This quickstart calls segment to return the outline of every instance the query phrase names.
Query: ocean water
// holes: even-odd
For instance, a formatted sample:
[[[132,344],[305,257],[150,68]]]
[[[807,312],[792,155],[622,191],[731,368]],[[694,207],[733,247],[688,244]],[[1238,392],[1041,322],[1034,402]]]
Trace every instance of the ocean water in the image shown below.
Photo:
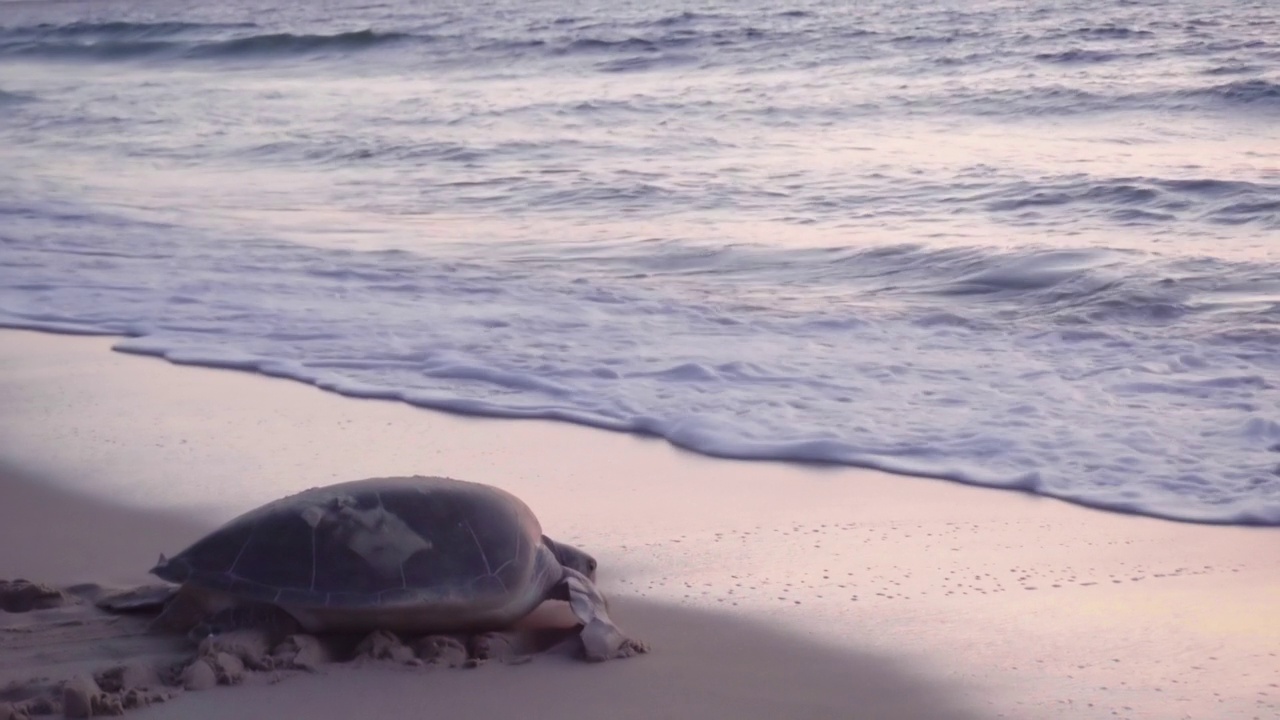
[[[336,392],[481,415],[555,419],[660,437],[706,455],[847,464],[1027,491],[1106,509],[1205,522],[1280,525],[1280,6],[1268,0],[1085,0],[618,2],[583,0],[387,2],[0,1],[0,326],[122,335],[118,350],[296,379]]]

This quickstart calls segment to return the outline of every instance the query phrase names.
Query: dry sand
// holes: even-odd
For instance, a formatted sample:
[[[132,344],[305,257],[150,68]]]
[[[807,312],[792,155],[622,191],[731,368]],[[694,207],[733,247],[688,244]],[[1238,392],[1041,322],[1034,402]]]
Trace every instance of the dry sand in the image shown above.
[[[347,399],[295,383],[234,372],[189,368],[108,352],[112,340],[3,331],[0,339],[0,578],[24,577],[61,586],[138,584],[158,552],[173,552],[231,514],[304,487],[379,474],[444,474],[503,486],[530,502],[550,535],[588,548],[602,561],[601,586],[615,601],[615,620],[654,649],[645,656],[590,666],[551,656],[525,665],[434,671],[333,663],[317,674],[293,673],[277,684],[264,672],[238,687],[188,693],[136,715],[155,718],[489,716],[547,717],[1176,718],[1278,718],[1280,709],[1280,530],[1199,526],[1104,513],[1024,495],[860,470],[710,460],[655,441],[549,422],[461,418],[390,403]],[[56,679],[137,656],[164,658],[184,650],[139,637],[131,620],[109,622],[85,604],[0,617],[0,681],[43,675]]]

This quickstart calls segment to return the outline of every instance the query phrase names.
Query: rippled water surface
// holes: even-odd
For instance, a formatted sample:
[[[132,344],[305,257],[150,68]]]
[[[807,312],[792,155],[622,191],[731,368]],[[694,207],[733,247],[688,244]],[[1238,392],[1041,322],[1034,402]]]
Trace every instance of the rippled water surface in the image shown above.
[[[553,418],[662,437],[703,454],[860,465],[1030,491],[1110,509],[1209,522],[1280,524],[1280,7],[1270,2],[739,2],[703,5],[547,0],[481,3],[55,2],[0,2],[0,325],[126,335],[118,349],[290,377],[337,391],[475,414]]]

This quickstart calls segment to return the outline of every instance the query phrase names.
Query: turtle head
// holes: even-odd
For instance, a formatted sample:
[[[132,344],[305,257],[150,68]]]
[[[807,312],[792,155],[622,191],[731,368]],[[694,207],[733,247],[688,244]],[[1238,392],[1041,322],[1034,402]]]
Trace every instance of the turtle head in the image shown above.
[[[597,562],[592,556],[577,548],[566,544],[558,543],[543,535],[543,542],[553,553],[561,565],[581,573],[594,582],[596,573]]]

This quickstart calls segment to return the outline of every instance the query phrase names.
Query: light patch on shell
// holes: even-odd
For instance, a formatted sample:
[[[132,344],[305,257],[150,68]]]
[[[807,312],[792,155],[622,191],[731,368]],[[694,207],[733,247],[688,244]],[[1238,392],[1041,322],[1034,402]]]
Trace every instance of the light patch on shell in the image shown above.
[[[359,509],[352,498],[344,496],[330,499],[325,503],[306,507],[300,513],[305,522],[314,529],[331,532],[368,563],[371,569],[385,577],[400,577],[403,564],[416,553],[431,549],[432,544],[409,527],[406,522],[380,505],[369,509]]]
[[[318,526],[325,517],[325,513],[324,509],[318,506],[308,506],[301,512],[301,516],[308,525],[314,529]]]

